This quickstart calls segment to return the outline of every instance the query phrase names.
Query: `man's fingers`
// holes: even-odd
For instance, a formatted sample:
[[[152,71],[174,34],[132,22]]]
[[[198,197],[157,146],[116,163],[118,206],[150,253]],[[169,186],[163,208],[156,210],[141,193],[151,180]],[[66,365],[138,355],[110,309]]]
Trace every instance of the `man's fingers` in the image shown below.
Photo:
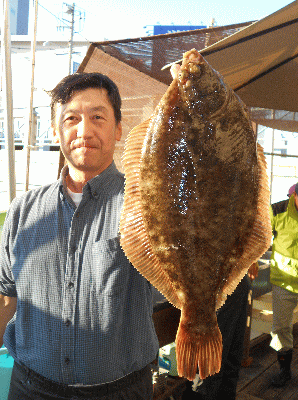
[[[170,71],[173,78],[173,79],[177,78],[178,75],[181,67],[180,66],[179,64],[173,64],[171,67]]]

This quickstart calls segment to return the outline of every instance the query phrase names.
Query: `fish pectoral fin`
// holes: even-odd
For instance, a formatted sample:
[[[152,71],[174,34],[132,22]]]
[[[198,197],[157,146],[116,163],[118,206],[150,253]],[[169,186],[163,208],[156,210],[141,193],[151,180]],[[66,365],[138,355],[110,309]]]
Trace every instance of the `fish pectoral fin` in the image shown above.
[[[209,376],[219,372],[221,367],[222,351],[222,336],[217,324],[212,330],[205,334],[196,332],[193,335],[189,328],[190,324],[188,320],[184,315],[183,308],[176,338],[176,349],[177,367],[179,376],[184,377],[191,381],[194,380],[198,369],[199,371],[200,379],[204,379]]]

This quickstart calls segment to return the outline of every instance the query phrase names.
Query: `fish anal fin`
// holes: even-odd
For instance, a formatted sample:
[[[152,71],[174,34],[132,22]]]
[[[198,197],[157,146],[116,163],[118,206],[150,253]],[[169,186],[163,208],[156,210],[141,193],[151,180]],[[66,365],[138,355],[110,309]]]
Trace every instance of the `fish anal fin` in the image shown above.
[[[176,338],[176,352],[178,375],[186,378],[191,381],[194,380],[198,369],[201,380],[202,379],[219,372],[221,367],[222,351],[222,336],[217,324],[207,333],[198,333],[198,330],[193,335],[186,317],[184,317],[183,308]]]

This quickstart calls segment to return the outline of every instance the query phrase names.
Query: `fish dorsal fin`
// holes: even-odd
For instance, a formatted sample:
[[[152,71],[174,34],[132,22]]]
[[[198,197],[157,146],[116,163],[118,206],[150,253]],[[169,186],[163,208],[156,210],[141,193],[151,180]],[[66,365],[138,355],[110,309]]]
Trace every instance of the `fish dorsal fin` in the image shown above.
[[[250,266],[258,260],[261,253],[263,255],[270,246],[271,242],[272,231],[269,212],[270,202],[269,200],[270,194],[268,182],[266,160],[264,155],[262,146],[257,143],[258,171],[258,193],[256,215],[252,231],[244,249],[244,251],[241,257],[237,262],[224,287],[221,295],[217,300],[217,309],[225,302],[226,295],[232,294],[238,284],[246,274]]]
[[[123,161],[124,170],[126,178],[124,202],[120,223],[121,245],[124,250],[127,257],[137,270],[149,281],[176,307],[181,309],[181,303],[169,279],[164,272],[157,257],[153,254],[151,243],[146,231],[142,213],[142,208],[140,188],[140,179],[141,157],[142,149],[148,127],[151,120],[147,120],[133,129],[129,134],[126,140]]]

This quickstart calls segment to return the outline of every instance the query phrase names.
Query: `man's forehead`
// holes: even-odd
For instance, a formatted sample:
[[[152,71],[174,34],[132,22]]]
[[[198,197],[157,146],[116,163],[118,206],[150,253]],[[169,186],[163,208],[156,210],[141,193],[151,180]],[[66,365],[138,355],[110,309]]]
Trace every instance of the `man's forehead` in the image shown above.
[[[111,105],[110,100],[108,96],[107,90],[104,88],[91,87],[86,89],[78,90],[74,91],[69,100],[64,103],[57,102],[55,105],[56,113],[56,114],[63,113],[68,109],[73,107],[71,103],[74,103],[75,101],[80,99],[81,96],[85,97],[85,101],[91,100],[90,101],[90,108],[95,109],[106,108],[102,105],[101,101],[104,97],[104,100],[110,105]],[[99,92],[98,93],[98,97],[96,96],[88,96],[88,90],[90,94],[90,88],[93,93]],[[98,99],[98,104],[97,102]]]
[[[57,105],[56,111],[57,115],[63,115],[67,113],[78,112],[84,111],[80,108],[82,107],[75,107],[77,106],[70,103],[64,103],[66,104],[61,104]],[[83,109],[85,109],[89,112],[101,111],[106,112],[108,111],[107,107],[103,105],[92,105],[88,106],[88,105]]]

